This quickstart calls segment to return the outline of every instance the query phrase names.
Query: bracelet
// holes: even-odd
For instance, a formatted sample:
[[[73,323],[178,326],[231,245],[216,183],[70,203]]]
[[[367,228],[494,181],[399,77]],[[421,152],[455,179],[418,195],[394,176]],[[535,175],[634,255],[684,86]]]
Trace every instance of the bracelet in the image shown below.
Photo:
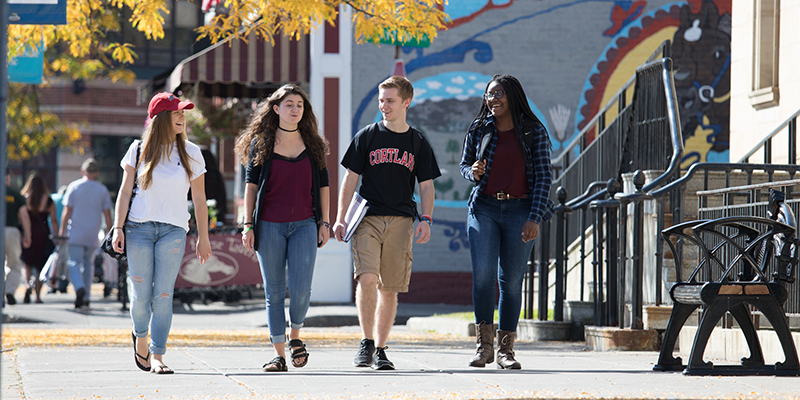
[[[321,221],[321,224],[325,226],[330,229],[331,227],[331,225],[326,221]]]
[[[249,232],[249,231],[253,230],[252,226],[250,227],[248,227],[242,230],[242,234]]]
[[[432,226],[432,219],[430,216],[424,215],[420,217],[420,220],[423,221],[427,222],[430,225],[428,226]]]
[[[251,222],[246,222],[241,225],[247,226],[247,225],[251,226],[254,224]]]
[[[113,227],[112,230],[121,229],[119,230],[124,230],[123,227],[122,227],[116,226],[118,227]]]

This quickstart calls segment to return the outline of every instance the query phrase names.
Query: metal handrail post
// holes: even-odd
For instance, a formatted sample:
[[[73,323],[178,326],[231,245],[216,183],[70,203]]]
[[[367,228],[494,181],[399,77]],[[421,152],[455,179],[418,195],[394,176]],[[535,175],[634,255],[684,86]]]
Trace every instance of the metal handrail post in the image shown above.
[[[660,234],[665,227],[665,216],[663,210],[663,198],[661,199],[655,199],[656,201],[655,205],[657,214],[657,227],[656,232],[659,233],[656,242],[656,251],[655,255],[656,259],[656,274],[655,281],[656,285],[655,292],[655,304],[659,307],[662,303],[663,289],[662,291],[663,283],[663,256],[664,252],[663,239]]]
[[[538,266],[539,280],[538,307],[538,319],[541,321],[546,321],[548,313],[549,260],[549,250],[550,222],[546,220],[540,227],[541,246],[540,261]]]
[[[617,217],[620,207],[619,201],[613,199],[616,189],[613,193],[609,192],[612,199],[607,206],[606,219],[608,243],[607,253],[607,277],[606,281],[608,286],[606,295],[607,301],[606,309],[608,318],[605,322],[605,326],[617,325],[620,318],[619,307],[618,302],[620,301],[617,278],[619,269],[618,259],[619,255],[618,248],[617,227]]]
[[[567,249],[565,243],[566,215],[572,212],[572,208],[566,205],[567,192],[562,186],[557,189],[558,199],[560,204],[556,207],[557,222],[556,231],[556,249],[555,282],[555,293],[554,316],[554,321],[563,321],[564,317],[563,313],[565,296],[566,255]]]
[[[585,301],[585,265],[586,255],[585,238],[585,234],[580,234],[580,246],[581,250],[580,259],[580,301]],[[581,221],[580,228],[584,233],[587,226],[587,221],[588,214],[586,210],[582,208],[581,213]],[[565,232],[565,240],[569,237],[567,232]]]
[[[602,315],[602,285],[599,281],[602,275],[602,261],[603,241],[602,224],[604,209],[600,204],[601,201],[597,200],[590,203],[590,207],[593,212],[593,241],[594,245],[592,266],[593,274],[593,281],[594,295],[593,299],[594,307],[594,322],[596,326],[603,326]]]
[[[789,148],[788,164],[795,165],[797,164],[797,148],[796,150],[797,142],[797,117],[793,117],[788,124]]]
[[[617,287],[617,267],[616,258],[619,254],[616,252],[617,244],[616,214],[619,207],[619,201],[614,198],[619,189],[619,186],[616,180],[612,178],[607,183],[607,192],[609,196],[609,200],[592,202],[594,206],[604,210],[598,222],[600,226],[599,230],[602,234],[603,226],[602,215],[605,215],[605,235],[607,243],[605,256],[606,274],[605,279],[602,274],[602,266],[603,248],[602,244],[595,250],[600,258],[597,281],[598,279],[600,283],[598,294],[599,293],[601,300],[599,315],[601,326],[609,326],[615,322],[616,310],[618,300]],[[602,289],[604,281],[606,286],[605,305],[602,304]]]
[[[533,299],[534,287],[534,277],[537,269],[536,264],[536,255],[537,247],[535,243],[529,256],[526,285],[525,306],[523,312],[523,319],[532,319],[534,303]]]

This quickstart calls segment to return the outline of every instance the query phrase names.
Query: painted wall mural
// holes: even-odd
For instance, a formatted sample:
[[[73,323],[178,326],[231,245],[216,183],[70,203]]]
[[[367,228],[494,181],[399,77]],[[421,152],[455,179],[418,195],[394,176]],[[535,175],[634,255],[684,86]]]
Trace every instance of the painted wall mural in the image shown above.
[[[672,41],[672,55],[675,72],[674,76],[685,148],[685,154],[682,166],[686,168],[693,163],[705,161],[727,162],[729,145],[730,93],[730,57],[731,1],[688,0],[663,5],[645,14],[626,25],[615,34],[593,67],[585,83],[583,93],[578,104],[579,112],[576,116],[575,134],[585,127],[586,123],[609,101],[642,63],[652,54],[657,45],[665,40]]]
[[[485,12],[492,9],[505,8],[511,5],[516,0],[457,0],[455,1],[450,1],[444,6],[444,10],[450,17],[452,21],[447,27],[452,28],[469,22]]]
[[[676,69],[674,76],[678,101],[681,108],[680,116],[686,149],[683,166],[687,167],[692,163],[705,161],[714,162],[725,162],[729,161],[730,105],[731,21],[730,1],[726,10],[712,2],[703,2],[697,11],[689,5],[685,5],[680,8],[680,25],[674,36],[672,50],[672,56]]]
[[[401,48],[408,78],[414,83],[415,96],[408,113],[408,122],[422,131],[433,145],[443,176],[435,181],[436,194],[434,236],[429,244],[415,248],[414,271],[471,271],[466,235],[466,201],[472,185],[461,177],[458,168],[464,136],[479,107],[482,93],[493,74],[506,73],[518,77],[525,88],[530,106],[545,124],[550,135],[554,155],[559,153],[612,97],[664,40],[672,40],[676,84],[686,151],[685,162],[728,160],[731,0],[450,0],[444,8],[454,20],[428,48]],[[353,132],[380,118],[377,108],[377,85],[390,74],[395,51],[393,46],[355,45],[354,50],[353,75]]]

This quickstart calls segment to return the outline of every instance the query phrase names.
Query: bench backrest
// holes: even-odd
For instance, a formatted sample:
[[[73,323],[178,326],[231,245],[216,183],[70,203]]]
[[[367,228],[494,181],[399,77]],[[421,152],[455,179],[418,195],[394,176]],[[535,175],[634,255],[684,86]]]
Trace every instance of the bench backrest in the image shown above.
[[[793,282],[794,267],[797,263],[797,222],[791,209],[785,202],[785,195],[781,192],[773,190],[770,195],[767,217],[742,216],[726,217],[709,220],[690,221],[665,229],[661,234],[672,251],[676,269],[676,283],[683,283],[767,281]],[[698,250],[698,262],[688,275],[683,273],[683,253],[678,253],[674,240],[682,240],[686,243],[692,243]]]

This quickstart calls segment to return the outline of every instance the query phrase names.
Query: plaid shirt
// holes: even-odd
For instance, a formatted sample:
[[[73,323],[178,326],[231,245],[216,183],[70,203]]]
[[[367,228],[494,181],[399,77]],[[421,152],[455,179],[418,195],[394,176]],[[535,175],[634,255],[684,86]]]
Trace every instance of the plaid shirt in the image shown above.
[[[551,157],[549,138],[545,127],[538,121],[531,121],[523,116],[523,124],[514,128],[519,136],[521,127],[523,135],[534,135],[532,147],[524,146],[526,172],[529,192],[533,200],[528,220],[538,223],[549,220],[555,213],[553,201],[549,197],[552,180]],[[492,116],[490,116],[483,126],[478,126],[479,122],[475,121],[468,132],[460,166],[460,170],[464,178],[476,184],[471,193],[469,200],[470,207],[478,194],[482,192],[488,180],[494,159],[498,138]],[[486,170],[481,180],[475,181],[471,169],[472,165],[476,160],[484,131],[492,135],[482,157],[487,160]]]

